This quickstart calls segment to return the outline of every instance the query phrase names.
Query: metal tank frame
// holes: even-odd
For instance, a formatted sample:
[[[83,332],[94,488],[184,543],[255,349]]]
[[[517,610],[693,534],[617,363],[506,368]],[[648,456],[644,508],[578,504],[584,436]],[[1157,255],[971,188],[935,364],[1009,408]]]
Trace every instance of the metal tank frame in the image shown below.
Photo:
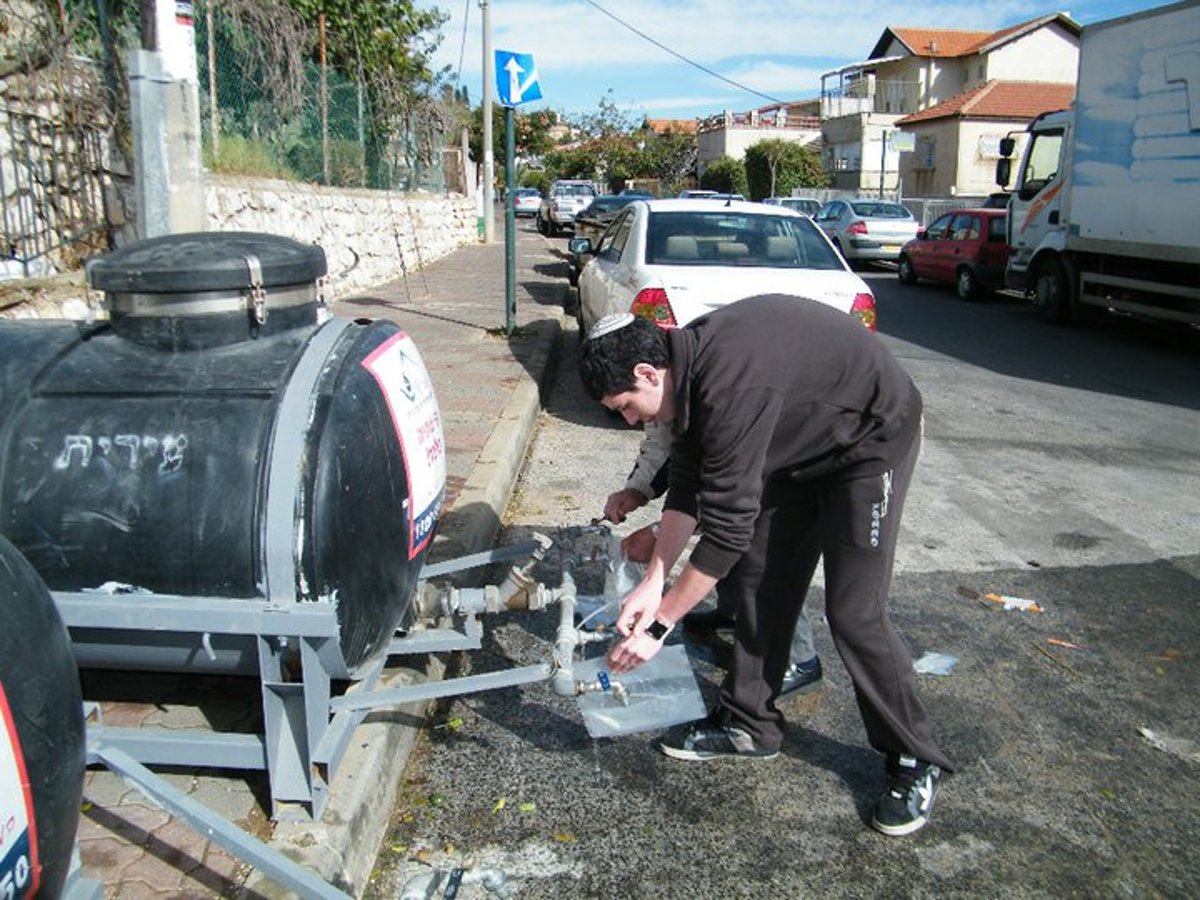
[[[304,701],[291,707],[301,718],[277,720],[264,740],[281,740],[296,763],[306,763],[311,779],[303,784],[294,778],[302,766],[271,771],[274,801],[275,776],[285,777],[293,788],[307,786],[313,810],[323,807],[336,764],[356,726],[372,711],[433,699],[545,681],[556,694],[570,697],[606,690],[623,703],[628,694],[619,680],[576,681],[573,673],[574,651],[585,645],[614,639],[607,629],[586,630],[576,624],[577,590],[573,572],[578,559],[564,559],[560,586],[550,589],[528,576],[553,543],[547,537],[535,533],[533,540],[423,567],[414,606],[420,620],[436,624],[395,638],[356,690],[332,699],[328,673],[320,668],[318,645],[336,637],[336,622],[322,612],[269,607],[264,603],[238,601],[253,606],[225,616],[218,625],[238,634],[255,633],[261,647],[296,638],[307,648],[305,674],[295,693]],[[163,729],[109,729],[101,725],[97,703],[85,700],[88,765],[103,765],[193,828],[286,888],[318,900],[342,900],[350,895],[174,787],[142,763],[212,766],[212,751],[235,748],[241,764],[221,767],[244,769],[272,768],[262,736],[194,732],[189,736]],[[549,660],[532,665],[392,689],[374,689],[388,657],[481,647],[481,614],[521,609],[539,610],[558,605],[558,625]],[[434,585],[431,580],[485,565],[526,557],[524,565],[511,567],[501,584],[472,588]],[[125,606],[96,601],[96,595],[51,594],[60,610],[96,626],[106,610],[128,619]],[[194,598],[156,597],[153,609],[177,629],[181,610],[192,617],[198,634],[215,632],[211,621],[205,631]],[[481,881],[490,893],[508,896],[502,872],[454,870],[449,880]],[[424,883],[406,885],[404,896],[427,896],[442,883],[440,871]],[[464,621],[461,630],[437,624],[458,616]],[[210,611],[227,612],[228,600],[212,603]],[[68,900],[94,900],[90,895],[69,895]],[[277,663],[278,653],[268,654]]]
[[[605,630],[588,631],[575,626],[577,592],[571,559],[564,562],[561,585],[551,589],[528,576],[552,544],[549,538],[536,534],[535,540],[423,567],[415,593],[414,611],[419,621],[436,624],[396,635],[385,652],[355,674],[356,685],[342,696],[334,696],[332,681],[342,675],[341,668],[328,666],[328,650],[337,641],[337,620],[330,604],[142,594],[135,609],[105,594],[50,592],[66,625],[149,635],[160,629],[193,634],[200,653],[214,634],[253,636],[258,650],[264,728],[261,734],[154,728],[112,728],[105,726],[98,704],[89,703],[88,743],[120,751],[142,765],[210,766],[236,770],[264,770],[269,774],[273,819],[320,819],[336,772],[357,727],[370,712],[416,702],[544,681],[561,697],[608,689],[621,700],[625,690],[616,679],[605,684],[576,681],[572,668],[576,648],[613,638]],[[560,618],[550,660],[512,669],[381,690],[378,684],[389,657],[481,648],[481,614],[520,609],[541,610],[557,604]],[[528,558],[523,566],[513,566],[500,584],[474,588],[435,585],[431,579],[521,557]],[[302,665],[300,681],[288,679],[284,660],[298,648]],[[452,617],[462,617],[462,630],[436,625]]]

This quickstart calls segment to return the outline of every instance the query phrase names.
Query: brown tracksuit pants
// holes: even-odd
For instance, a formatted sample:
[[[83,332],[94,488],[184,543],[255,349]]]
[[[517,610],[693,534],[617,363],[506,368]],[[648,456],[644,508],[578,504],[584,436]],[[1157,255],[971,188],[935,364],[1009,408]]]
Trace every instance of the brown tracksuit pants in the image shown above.
[[[953,765],[934,742],[929,720],[916,694],[911,653],[888,615],[888,595],[903,504],[920,448],[919,433],[901,464],[885,475],[842,481],[828,480],[805,484],[772,482],[765,491],[751,546],[731,573],[742,589],[735,631],[734,663],[720,691],[720,702],[734,723],[749,732],[758,747],[777,750],[783,739],[783,717],[774,704],[788,661],[791,639],[818,557],[824,555],[826,615],[837,649],[851,677],[870,745],[882,752],[907,753],[950,770]]]

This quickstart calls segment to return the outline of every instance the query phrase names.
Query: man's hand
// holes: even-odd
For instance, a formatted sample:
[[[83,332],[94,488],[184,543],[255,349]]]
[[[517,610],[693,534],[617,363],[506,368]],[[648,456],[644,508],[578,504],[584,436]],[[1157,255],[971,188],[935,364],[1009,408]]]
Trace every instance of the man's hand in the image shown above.
[[[657,538],[654,526],[646,526],[636,530],[622,540],[620,547],[622,552],[626,558],[634,562],[645,563],[649,562],[654,550]]]
[[[616,623],[616,628],[621,635],[628,637],[636,632],[640,633],[653,619],[660,605],[663,589],[663,577],[654,571],[648,573],[643,579],[624,599]]]
[[[656,640],[643,632],[638,632],[623,639],[614,645],[609,651],[607,659],[610,670],[615,674],[621,674],[631,670],[653,658],[663,646],[663,641]]]
[[[630,488],[626,488],[609,495],[604,507],[604,516],[611,522],[618,524],[624,521],[628,514],[644,505],[648,502],[648,498],[639,491]]]

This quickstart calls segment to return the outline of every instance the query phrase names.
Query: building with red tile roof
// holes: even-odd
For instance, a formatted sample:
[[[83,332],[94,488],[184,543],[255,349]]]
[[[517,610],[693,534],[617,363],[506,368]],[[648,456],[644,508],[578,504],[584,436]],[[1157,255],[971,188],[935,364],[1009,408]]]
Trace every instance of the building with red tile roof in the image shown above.
[[[1014,81],[989,81],[961,93],[941,103],[897,120],[896,127],[903,129],[924,122],[949,118],[1029,121],[1044,112],[1064,108],[1070,104],[1074,95],[1074,84]]]
[[[672,132],[687,134],[695,134],[697,130],[697,119],[675,119],[645,118],[644,126],[655,133],[660,135]]]
[[[886,27],[867,59],[822,74],[822,137],[826,162],[837,186],[874,193],[883,188],[884,193],[987,194],[991,189],[995,142],[1009,130],[1018,130],[1038,113],[1070,103],[1077,67],[1080,26],[1065,13],[1050,13],[993,32],[896,26]],[[899,130],[916,134],[916,150],[902,153],[894,148],[889,136]]]

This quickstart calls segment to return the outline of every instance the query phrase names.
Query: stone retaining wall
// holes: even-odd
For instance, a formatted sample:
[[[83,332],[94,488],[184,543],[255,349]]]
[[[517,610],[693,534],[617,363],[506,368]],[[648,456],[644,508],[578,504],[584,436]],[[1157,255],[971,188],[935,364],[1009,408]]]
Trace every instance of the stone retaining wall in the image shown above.
[[[404,276],[478,238],[475,200],[457,194],[405,193],[314,186],[288,182],[209,175],[206,191],[209,230],[266,232],[321,245],[326,252],[330,282],[327,295],[330,299],[366,292],[369,288]],[[0,281],[0,318],[82,318],[86,313],[89,299],[80,273],[76,272],[49,279]]]

